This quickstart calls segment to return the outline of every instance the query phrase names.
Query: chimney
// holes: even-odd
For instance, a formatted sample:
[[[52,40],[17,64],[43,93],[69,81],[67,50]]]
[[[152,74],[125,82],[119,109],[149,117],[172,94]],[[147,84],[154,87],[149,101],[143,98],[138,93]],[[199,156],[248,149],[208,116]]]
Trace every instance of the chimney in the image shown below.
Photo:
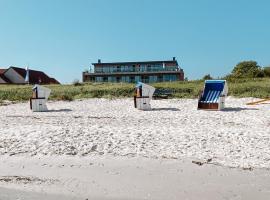
[[[101,59],[98,59],[98,63],[101,63]]]
[[[174,56],[173,59],[174,62],[176,60]]]

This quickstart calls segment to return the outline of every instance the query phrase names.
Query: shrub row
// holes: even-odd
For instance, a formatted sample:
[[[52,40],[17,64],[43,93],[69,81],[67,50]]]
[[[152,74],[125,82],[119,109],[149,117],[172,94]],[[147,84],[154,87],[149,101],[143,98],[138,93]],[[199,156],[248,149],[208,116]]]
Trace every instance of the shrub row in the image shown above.
[[[70,101],[75,99],[90,98],[114,98],[131,97],[133,96],[134,84],[118,83],[86,83],[88,84],[65,85],[52,85],[46,86],[53,90],[50,97],[51,100],[61,100]],[[270,78],[262,78],[260,79],[232,79],[228,81],[229,85],[229,95],[237,97],[256,97],[263,98],[270,97]],[[173,93],[173,98],[197,98],[200,92],[203,88],[203,81],[200,80],[196,81],[170,82],[153,84],[154,87],[161,89],[170,89]],[[15,101],[24,101],[28,100],[31,96],[31,86],[25,85],[0,85],[0,101],[6,100]]]

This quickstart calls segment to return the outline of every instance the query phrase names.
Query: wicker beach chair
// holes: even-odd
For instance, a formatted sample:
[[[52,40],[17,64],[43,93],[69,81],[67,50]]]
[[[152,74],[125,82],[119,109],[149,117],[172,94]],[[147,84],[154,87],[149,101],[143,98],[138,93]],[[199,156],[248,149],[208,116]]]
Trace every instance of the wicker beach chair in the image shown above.
[[[221,110],[225,108],[225,97],[227,96],[228,90],[226,80],[206,80],[205,82],[204,89],[200,96],[199,95],[198,105],[198,109],[211,110]]]
[[[134,101],[134,107],[140,110],[151,110],[150,100],[151,100],[155,90],[155,88],[149,85],[145,84],[141,82],[138,82],[135,88]]]
[[[32,89],[33,93],[31,98],[30,99],[30,109],[34,112],[41,112],[46,111],[48,110],[46,104],[46,103],[51,92],[51,90],[50,89],[39,85],[35,85]]]

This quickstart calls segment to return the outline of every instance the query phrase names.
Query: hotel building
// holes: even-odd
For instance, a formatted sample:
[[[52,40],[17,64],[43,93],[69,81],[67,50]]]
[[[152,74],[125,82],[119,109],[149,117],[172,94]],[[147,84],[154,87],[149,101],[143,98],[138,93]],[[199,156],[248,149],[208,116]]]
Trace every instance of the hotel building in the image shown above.
[[[97,63],[92,63],[92,66],[90,70],[82,73],[83,82],[121,82],[134,83],[140,81],[146,83],[164,82],[177,81],[184,81],[184,71],[179,66],[177,61],[174,56],[172,60],[156,61],[132,62],[123,62],[103,63],[99,59]]]

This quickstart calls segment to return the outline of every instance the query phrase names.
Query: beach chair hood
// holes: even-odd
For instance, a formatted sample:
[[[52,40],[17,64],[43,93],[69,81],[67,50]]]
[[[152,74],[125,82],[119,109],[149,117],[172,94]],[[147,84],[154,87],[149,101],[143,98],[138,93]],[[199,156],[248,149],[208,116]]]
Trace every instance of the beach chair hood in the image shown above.
[[[38,96],[38,98],[43,98],[48,99],[51,92],[51,91],[50,89],[36,84],[32,89],[32,90],[37,92]]]
[[[136,88],[138,88],[142,89],[142,96],[149,96],[149,98],[153,98],[152,97],[155,91],[155,88],[149,85],[142,83],[143,82],[138,82],[136,86]]]
[[[227,85],[226,80],[206,80],[205,82],[204,91],[202,96],[202,100],[209,101],[211,102],[212,100],[213,102],[217,101],[220,96],[227,96],[228,92],[228,88]]]

